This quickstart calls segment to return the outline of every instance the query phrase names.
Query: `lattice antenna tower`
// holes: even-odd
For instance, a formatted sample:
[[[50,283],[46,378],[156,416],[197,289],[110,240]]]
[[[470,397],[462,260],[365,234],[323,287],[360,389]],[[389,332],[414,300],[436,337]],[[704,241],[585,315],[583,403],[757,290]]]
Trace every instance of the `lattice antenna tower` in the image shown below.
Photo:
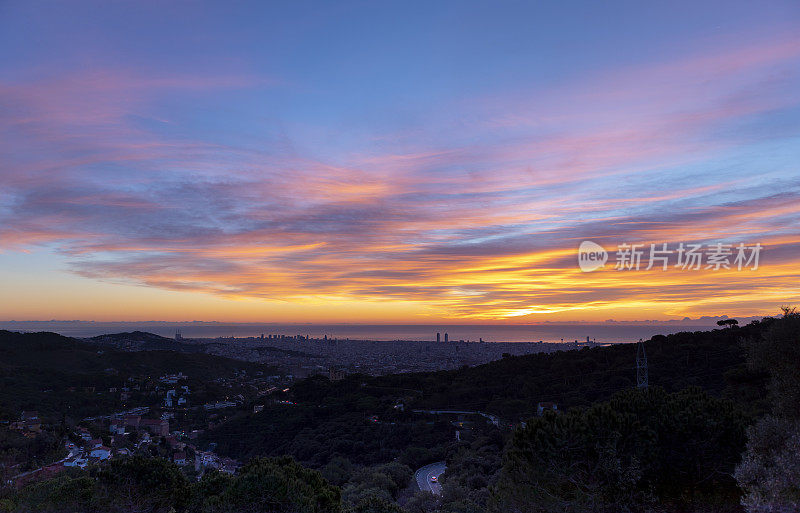
[[[636,365],[637,377],[637,388],[648,388],[649,383],[647,358],[643,341],[640,339],[637,345]]]

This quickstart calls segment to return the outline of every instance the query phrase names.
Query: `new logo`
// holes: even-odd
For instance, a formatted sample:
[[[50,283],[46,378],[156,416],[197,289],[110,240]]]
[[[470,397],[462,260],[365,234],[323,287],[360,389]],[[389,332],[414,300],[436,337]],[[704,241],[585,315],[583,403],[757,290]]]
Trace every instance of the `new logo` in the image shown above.
[[[578,263],[582,272],[591,272],[603,267],[608,260],[608,254],[602,246],[591,241],[582,241],[578,250]]]

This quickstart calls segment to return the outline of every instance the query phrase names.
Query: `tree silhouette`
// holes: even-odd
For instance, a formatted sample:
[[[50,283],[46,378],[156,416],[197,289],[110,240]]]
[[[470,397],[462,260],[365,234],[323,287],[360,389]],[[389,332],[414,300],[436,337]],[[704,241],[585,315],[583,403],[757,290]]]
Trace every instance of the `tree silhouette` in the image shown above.
[[[723,319],[725,320],[721,320],[717,321],[717,325],[722,326],[726,326],[731,327],[738,326],[738,320],[734,319]]]

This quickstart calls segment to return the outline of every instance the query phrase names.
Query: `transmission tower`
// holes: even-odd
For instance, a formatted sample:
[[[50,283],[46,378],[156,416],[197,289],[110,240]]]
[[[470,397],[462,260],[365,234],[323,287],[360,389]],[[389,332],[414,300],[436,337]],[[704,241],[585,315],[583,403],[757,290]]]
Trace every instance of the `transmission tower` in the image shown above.
[[[636,365],[637,377],[637,388],[648,388],[648,367],[644,344],[641,338],[637,345]]]

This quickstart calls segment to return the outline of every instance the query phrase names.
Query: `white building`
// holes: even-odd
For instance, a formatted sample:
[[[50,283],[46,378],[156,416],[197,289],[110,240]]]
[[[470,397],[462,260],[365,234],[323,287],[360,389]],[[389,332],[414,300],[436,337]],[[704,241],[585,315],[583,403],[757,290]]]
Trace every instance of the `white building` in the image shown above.
[[[65,467],[74,467],[85,468],[88,464],[88,460],[85,458],[73,458],[75,459],[68,460],[63,463]]]

